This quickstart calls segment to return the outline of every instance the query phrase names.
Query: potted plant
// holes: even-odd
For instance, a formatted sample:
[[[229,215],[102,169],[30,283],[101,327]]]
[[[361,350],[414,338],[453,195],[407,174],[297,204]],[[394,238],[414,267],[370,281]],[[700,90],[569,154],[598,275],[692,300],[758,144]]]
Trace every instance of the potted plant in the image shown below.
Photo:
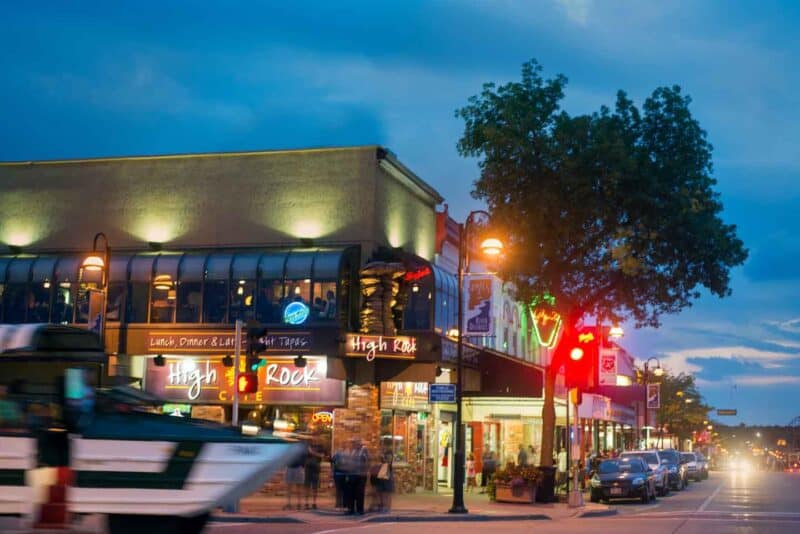
[[[531,503],[535,502],[536,494],[536,490],[541,480],[541,474],[537,468],[533,466],[518,466],[510,464],[503,469],[496,471],[493,478],[488,485],[488,492],[490,499],[500,502],[525,503]]]

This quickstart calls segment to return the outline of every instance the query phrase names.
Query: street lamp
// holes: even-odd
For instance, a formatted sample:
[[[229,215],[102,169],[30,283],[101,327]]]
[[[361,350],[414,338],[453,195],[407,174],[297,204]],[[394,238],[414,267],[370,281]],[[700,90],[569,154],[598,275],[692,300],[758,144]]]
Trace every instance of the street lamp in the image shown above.
[[[456,443],[453,466],[454,491],[452,505],[448,512],[464,514],[469,513],[464,504],[464,489],[465,463],[464,434],[462,426],[462,386],[463,382],[462,371],[464,320],[464,300],[463,289],[465,272],[469,271],[469,257],[470,231],[474,223],[473,218],[477,215],[491,216],[485,211],[481,210],[470,211],[464,224],[460,226],[459,239],[459,251],[457,281],[458,313],[456,379],[456,418],[455,423]],[[502,253],[503,245],[501,241],[495,238],[484,239],[481,245],[481,251],[485,256],[496,257]]]
[[[82,267],[83,271],[94,272],[100,272],[101,276],[100,289],[101,287],[102,297],[100,307],[96,312],[100,314],[99,335],[102,343],[105,348],[105,316],[109,277],[110,259],[110,255],[111,251],[108,242],[107,236],[102,232],[98,232],[94,237],[93,242],[92,253],[83,260]],[[98,251],[98,240],[102,237],[103,251]],[[89,323],[91,328],[92,317],[90,312]],[[91,312],[91,298],[90,300],[89,307]]]
[[[652,360],[656,362],[656,366],[653,370],[654,375],[658,377],[662,376],[664,371],[660,364],[660,360],[655,357],[650,357],[644,363],[644,375],[645,395],[644,426],[646,435],[645,442],[645,448],[648,448],[650,434],[648,421],[649,409],[648,389],[649,377],[649,364]]]

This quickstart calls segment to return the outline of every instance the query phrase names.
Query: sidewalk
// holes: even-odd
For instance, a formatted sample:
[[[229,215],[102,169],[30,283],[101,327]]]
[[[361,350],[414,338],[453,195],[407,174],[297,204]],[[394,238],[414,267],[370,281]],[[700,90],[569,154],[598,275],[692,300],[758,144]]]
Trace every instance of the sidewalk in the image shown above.
[[[537,520],[554,520],[582,516],[609,515],[615,512],[607,506],[587,502],[584,508],[569,508],[566,503],[534,504],[515,504],[490,502],[487,495],[472,493],[465,494],[465,505],[470,513],[465,515],[448,513],[452,500],[452,494],[435,494],[431,492],[420,492],[413,494],[393,496],[391,512],[368,512],[361,516],[346,516],[341,512],[334,510],[334,500],[330,496],[317,499],[318,510],[284,510],[285,498],[255,494],[242,500],[238,513],[219,512],[214,514],[212,521],[236,522],[240,521],[265,522],[298,522],[311,523],[323,521],[361,522],[486,521]],[[365,506],[369,507],[369,495]]]

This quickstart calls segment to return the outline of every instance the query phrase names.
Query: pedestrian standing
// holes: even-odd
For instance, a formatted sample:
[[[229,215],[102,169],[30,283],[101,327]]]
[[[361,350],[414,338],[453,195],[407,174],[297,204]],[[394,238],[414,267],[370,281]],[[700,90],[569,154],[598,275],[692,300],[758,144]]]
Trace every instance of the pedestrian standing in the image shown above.
[[[466,462],[466,475],[467,481],[466,492],[471,492],[476,486],[476,472],[474,455],[471,452]]]
[[[309,445],[306,457],[305,466],[305,509],[317,509],[317,497],[319,488],[321,464],[323,454],[316,438],[314,438]],[[313,500],[309,505],[309,499]]]
[[[519,449],[517,457],[517,466],[523,466],[527,465],[528,461],[527,453],[525,447],[521,444],[519,444],[518,449]]]
[[[301,500],[302,490],[305,479],[305,464],[307,452],[303,451],[292,460],[287,467],[285,476],[287,495],[287,501],[284,510],[288,510],[293,508],[292,501],[292,495],[295,495],[297,511],[301,509]]]
[[[364,515],[364,504],[367,478],[369,469],[369,456],[368,449],[362,444],[360,440],[356,439],[353,445],[353,473],[353,483],[352,487],[354,504],[353,508],[353,512],[359,515]]]
[[[393,455],[391,451],[387,449],[384,453],[377,475],[377,484],[379,500],[379,510],[383,512],[387,512],[391,511],[392,494],[394,490],[393,463]]]
[[[558,481],[558,486],[566,486],[567,476],[567,456],[566,449],[562,447],[558,454],[557,459]]]
[[[345,451],[340,448],[336,450],[331,458],[331,464],[336,494],[335,509],[340,510],[345,508],[344,500],[345,488],[347,474],[345,468],[346,459]]]
[[[533,445],[529,445],[528,450],[528,465],[532,465],[531,466],[535,465],[535,449]]]

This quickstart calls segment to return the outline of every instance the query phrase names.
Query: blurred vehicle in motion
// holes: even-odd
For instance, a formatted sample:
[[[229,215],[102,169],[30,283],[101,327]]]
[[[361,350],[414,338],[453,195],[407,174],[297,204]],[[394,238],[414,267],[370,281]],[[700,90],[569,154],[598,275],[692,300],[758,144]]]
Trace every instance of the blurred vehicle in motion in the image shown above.
[[[708,459],[704,456],[702,452],[698,451],[693,451],[697,462],[698,469],[700,473],[702,479],[708,479],[709,475],[709,463]]]
[[[800,473],[800,452],[786,454],[785,465],[784,471],[792,473]]]
[[[106,387],[102,384],[107,357],[97,335],[87,330],[57,325],[0,325],[0,467],[0,514],[15,515],[46,523],[48,513],[63,518],[78,514],[106,514],[111,534],[134,532],[151,534],[179,532],[188,534],[202,531],[212,509],[235,502],[259,488],[273,474],[303,450],[301,444],[271,435],[244,436],[239,428],[154,413],[154,403],[163,401],[130,386]],[[54,486],[60,502],[37,503],[37,495],[53,495]]]
[[[658,496],[665,496],[670,492],[669,475],[668,470],[666,465],[662,464],[657,450],[642,450],[638,451],[629,451],[621,454],[620,458],[636,457],[642,459],[648,466],[653,471],[656,483],[656,489]]]
[[[591,502],[609,501],[615,499],[639,499],[646,504],[656,499],[656,478],[654,472],[641,458],[630,456],[629,457],[605,460],[599,464],[597,471],[590,481],[590,498]]]

